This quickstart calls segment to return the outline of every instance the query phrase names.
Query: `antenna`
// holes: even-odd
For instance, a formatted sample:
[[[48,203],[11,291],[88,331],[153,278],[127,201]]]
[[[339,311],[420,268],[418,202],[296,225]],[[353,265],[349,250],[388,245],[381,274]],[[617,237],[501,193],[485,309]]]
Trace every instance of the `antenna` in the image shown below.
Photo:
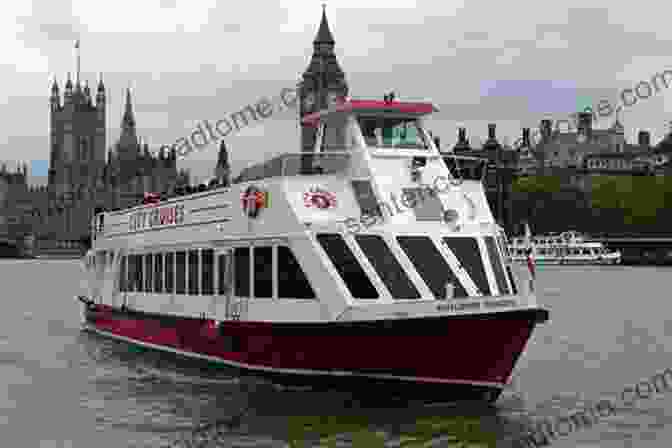
[[[80,43],[79,39],[77,39],[74,46],[75,50],[76,58],[76,84],[79,85],[80,81]]]

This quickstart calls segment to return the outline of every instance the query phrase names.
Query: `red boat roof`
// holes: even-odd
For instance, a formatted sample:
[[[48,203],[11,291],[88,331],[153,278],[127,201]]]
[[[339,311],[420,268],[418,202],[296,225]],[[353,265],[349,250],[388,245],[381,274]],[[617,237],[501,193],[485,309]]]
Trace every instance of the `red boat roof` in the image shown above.
[[[403,102],[394,100],[390,101],[378,100],[349,99],[345,100],[341,100],[327,109],[307,115],[301,120],[303,124],[315,126],[325,117],[331,114],[346,112],[355,112],[361,114],[374,114],[413,116],[420,116],[432,113],[439,110],[431,103],[427,102]]]

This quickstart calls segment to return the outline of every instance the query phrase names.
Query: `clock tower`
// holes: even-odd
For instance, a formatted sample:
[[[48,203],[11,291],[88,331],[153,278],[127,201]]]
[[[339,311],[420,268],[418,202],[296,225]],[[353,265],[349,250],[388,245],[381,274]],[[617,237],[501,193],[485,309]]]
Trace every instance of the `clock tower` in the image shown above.
[[[313,54],[309,65],[303,75],[299,92],[300,105],[299,110],[299,116],[300,120],[306,115],[327,107],[336,97],[348,96],[348,88],[344,74],[339,65],[334,50],[335,42],[331,33],[326,16],[325,6],[323,4],[323,12],[320,25],[315,39],[313,43]],[[301,125],[301,143],[303,152],[312,152],[315,144],[316,132],[315,128]]]

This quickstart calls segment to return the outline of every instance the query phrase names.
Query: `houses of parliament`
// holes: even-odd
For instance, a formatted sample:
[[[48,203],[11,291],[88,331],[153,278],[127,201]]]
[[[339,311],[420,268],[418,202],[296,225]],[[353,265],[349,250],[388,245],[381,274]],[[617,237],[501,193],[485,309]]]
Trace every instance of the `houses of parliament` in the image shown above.
[[[176,164],[177,159],[175,151],[153,155],[147,144],[143,144],[137,134],[130,88],[126,92],[126,102],[121,124],[120,137],[111,150],[107,148],[106,121],[106,91],[102,78],[98,81],[95,97],[86,82],[83,86],[78,79],[73,83],[68,74],[62,93],[56,80],[52,84],[49,99],[50,123],[50,154],[47,186],[27,186],[27,168],[25,164],[15,172],[8,172],[4,164],[0,172],[0,184],[5,212],[0,223],[0,234],[18,237],[32,233],[42,247],[75,245],[87,237],[92,216],[96,208],[110,209],[127,207],[136,204],[144,192],[170,192],[182,185],[188,185],[189,177],[187,171],[178,171]]]
[[[112,209],[128,207],[138,203],[144,192],[159,192],[170,195],[189,186],[189,173],[178,168],[175,148],[168,153],[151,151],[147,144],[143,144],[137,133],[131,91],[127,89],[119,139],[108,149],[106,127],[107,101],[106,90],[101,76],[94,93],[87,83],[81,84],[78,69],[74,82],[68,76],[62,90],[54,79],[49,97],[50,127],[48,185],[37,187],[27,185],[27,165],[9,173],[4,165],[0,169],[0,244],[9,234],[18,239],[25,235],[34,235],[41,250],[56,247],[79,246],[89,235],[91,219],[97,208]],[[347,96],[348,87],[334,51],[335,43],[323,8],[321,20],[313,45],[313,53],[300,85],[298,118],[326,106],[332,95]],[[213,180],[228,183],[230,172],[226,148],[222,141]],[[314,128],[302,126],[301,143],[302,151],[311,151],[316,137]]]

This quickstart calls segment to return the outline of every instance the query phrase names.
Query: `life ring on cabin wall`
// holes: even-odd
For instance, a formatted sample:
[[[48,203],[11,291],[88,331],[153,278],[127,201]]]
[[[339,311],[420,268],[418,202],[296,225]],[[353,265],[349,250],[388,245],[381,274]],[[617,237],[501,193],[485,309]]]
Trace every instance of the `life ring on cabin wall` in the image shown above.
[[[254,186],[249,186],[245,191],[241,200],[243,209],[246,215],[250,218],[257,218],[259,214],[261,209],[265,207],[265,199],[266,195],[265,192]]]

